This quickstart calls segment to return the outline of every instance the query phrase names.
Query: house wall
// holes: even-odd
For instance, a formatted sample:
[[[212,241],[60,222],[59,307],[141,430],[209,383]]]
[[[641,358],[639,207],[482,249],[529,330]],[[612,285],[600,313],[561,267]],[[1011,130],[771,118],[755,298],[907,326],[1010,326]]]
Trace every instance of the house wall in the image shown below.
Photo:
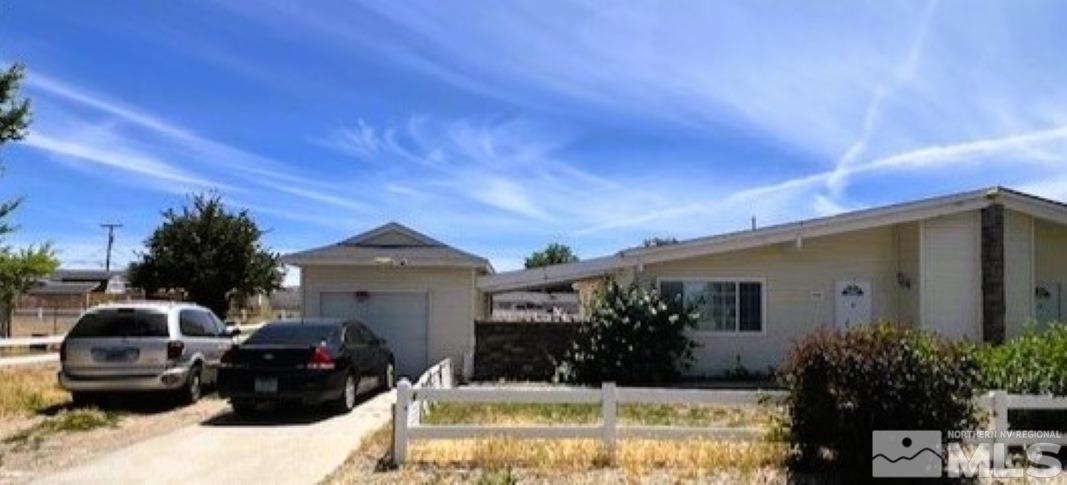
[[[1034,233],[1036,242],[1034,256],[1035,282],[1042,283],[1058,283],[1061,289],[1060,302],[1060,316],[1067,316],[1067,304],[1063,301],[1067,290],[1067,237],[1067,226],[1057,224],[1042,220],[1036,220]]]
[[[1031,216],[1007,209],[1004,214],[1004,275],[1006,308],[1005,319],[1005,336],[1009,339],[1019,335],[1027,324],[1034,318],[1034,249],[1033,245],[1034,235],[1034,220]]]
[[[474,321],[477,312],[484,310],[484,299],[478,296],[474,286],[475,271],[468,268],[363,267],[351,266],[306,266],[301,269],[302,300],[305,313],[308,317],[321,316],[320,303],[320,293],[331,291],[416,291],[428,293],[428,308],[427,351],[430,364],[449,356],[453,359],[453,369],[461,370],[464,354],[474,351]]]
[[[897,278],[899,254],[897,227],[886,227],[818,238],[805,239],[799,249],[794,242],[696,258],[646,265],[639,277],[641,284],[653,286],[659,278],[757,278],[765,281],[765,308],[764,331],[758,334],[736,334],[694,333],[694,339],[703,346],[695,352],[696,362],[690,373],[700,375],[716,375],[734,367],[738,361],[749,370],[762,371],[779,363],[794,342],[821,325],[834,326],[835,312],[834,289],[836,280],[869,280],[872,285],[872,316],[874,320],[898,320],[900,316]],[[813,292],[821,293],[822,299],[813,296]]]
[[[908,223],[896,226],[897,262],[897,272],[904,283],[898,282],[897,292],[898,304],[898,323],[912,327],[919,327],[921,319],[920,296],[921,292],[920,251],[920,223]]]
[[[981,341],[980,219],[978,211],[971,211],[921,221],[921,315],[922,327],[955,338],[964,338],[974,341]]]

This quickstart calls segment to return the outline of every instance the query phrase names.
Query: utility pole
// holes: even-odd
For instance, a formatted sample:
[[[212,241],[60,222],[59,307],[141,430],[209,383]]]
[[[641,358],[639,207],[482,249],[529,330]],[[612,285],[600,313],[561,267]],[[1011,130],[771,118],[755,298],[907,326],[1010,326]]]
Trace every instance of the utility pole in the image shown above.
[[[105,270],[109,272],[110,270],[111,255],[113,246],[114,238],[114,230],[117,228],[121,228],[123,224],[111,223],[104,223],[99,225],[108,230],[107,252],[106,255]]]

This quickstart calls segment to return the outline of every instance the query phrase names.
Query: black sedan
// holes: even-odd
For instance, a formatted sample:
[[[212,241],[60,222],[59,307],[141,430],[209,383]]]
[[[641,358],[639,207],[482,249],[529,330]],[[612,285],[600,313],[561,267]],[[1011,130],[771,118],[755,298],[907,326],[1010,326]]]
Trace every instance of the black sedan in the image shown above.
[[[357,395],[381,387],[390,388],[393,384],[394,360],[383,339],[376,336],[358,321],[333,319],[279,320],[266,324],[240,345],[235,346],[222,357],[218,377],[218,391],[221,397],[229,399],[236,413],[248,413],[261,403],[294,402],[309,405],[329,404],[340,412],[348,412],[355,406]]]

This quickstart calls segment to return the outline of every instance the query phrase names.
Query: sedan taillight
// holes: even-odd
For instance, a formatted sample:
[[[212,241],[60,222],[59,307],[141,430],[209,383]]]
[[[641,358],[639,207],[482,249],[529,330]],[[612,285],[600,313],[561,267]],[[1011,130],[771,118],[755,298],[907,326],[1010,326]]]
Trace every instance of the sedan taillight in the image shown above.
[[[167,347],[167,359],[171,361],[176,361],[180,359],[184,351],[184,343],[181,341],[169,341]]]
[[[325,346],[315,347],[308,364],[307,363],[307,368],[312,369],[327,370],[331,370],[335,368],[335,363],[333,357],[329,351]]]

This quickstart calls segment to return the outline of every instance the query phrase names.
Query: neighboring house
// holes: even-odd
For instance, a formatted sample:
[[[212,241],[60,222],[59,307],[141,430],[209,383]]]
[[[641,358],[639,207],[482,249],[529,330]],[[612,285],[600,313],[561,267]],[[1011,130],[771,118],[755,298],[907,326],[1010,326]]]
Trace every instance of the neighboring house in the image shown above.
[[[484,259],[456,250],[394,223],[336,245],[287,256],[286,262],[302,267],[303,306],[308,315],[362,316],[384,334],[392,324],[404,327],[386,335],[397,355],[410,360],[409,371],[444,356],[459,357],[473,349],[473,320],[487,317],[489,295],[572,285],[584,301],[605,277],[657,288],[664,293],[702,302],[699,327],[692,337],[701,344],[693,374],[715,375],[740,364],[757,371],[778,364],[793,342],[821,326],[846,327],[884,320],[934,331],[953,338],[995,342],[1020,334],[1028,323],[1058,320],[1067,315],[1062,288],[1067,281],[1067,205],[998,187],[681,242],[671,245],[623,250],[615,255],[566,264],[495,274]]]
[[[580,314],[578,294],[573,292],[516,291],[493,295],[491,319],[497,321],[569,321],[577,319]]]
[[[13,315],[13,335],[18,336],[36,334],[56,334],[66,332],[85,309],[99,303],[133,297],[127,288],[125,272],[120,270],[108,271],[101,269],[71,269],[61,268],[54,273],[40,280],[18,298]]]
[[[284,256],[282,261],[301,268],[300,288],[303,314],[308,316],[354,317],[363,321],[379,336],[386,340],[395,357],[398,374],[417,377],[428,364],[450,356],[455,363],[463,362],[473,348],[474,320],[486,313],[485,302],[475,287],[475,279],[494,271],[486,259],[453,248],[400,224],[391,223],[335,244]]]

